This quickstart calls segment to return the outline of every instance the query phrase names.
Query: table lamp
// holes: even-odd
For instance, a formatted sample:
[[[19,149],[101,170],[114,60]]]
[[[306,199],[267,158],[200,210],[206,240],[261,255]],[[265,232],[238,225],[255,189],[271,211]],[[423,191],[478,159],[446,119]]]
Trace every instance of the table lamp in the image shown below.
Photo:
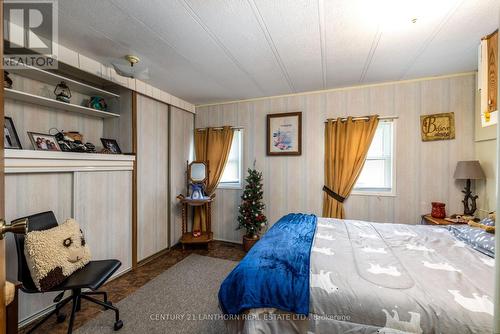
[[[477,195],[473,196],[471,192],[471,180],[485,179],[486,178],[483,170],[478,160],[472,161],[458,161],[454,174],[454,178],[460,180],[466,180],[466,184],[464,190],[461,192],[465,194],[462,202],[464,206],[464,215],[472,216],[476,210],[476,200],[478,197]]]

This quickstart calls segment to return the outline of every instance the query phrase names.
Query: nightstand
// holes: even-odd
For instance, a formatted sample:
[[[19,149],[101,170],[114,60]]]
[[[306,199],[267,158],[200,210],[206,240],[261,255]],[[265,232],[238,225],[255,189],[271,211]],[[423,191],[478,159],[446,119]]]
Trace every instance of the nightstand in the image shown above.
[[[439,218],[435,218],[433,217],[429,214],[422,216],[421,224],[424,225],[456,225],[467,224],[465,223],[456,223],[443,219]]]

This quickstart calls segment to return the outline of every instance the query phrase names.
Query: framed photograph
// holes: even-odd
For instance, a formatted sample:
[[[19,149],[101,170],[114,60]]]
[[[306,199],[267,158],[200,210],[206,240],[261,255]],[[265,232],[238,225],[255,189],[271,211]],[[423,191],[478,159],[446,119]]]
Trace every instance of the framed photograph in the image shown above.
[[[21,144],[16,130],[13,122],[12,118],[8,117],[5,117],[4,122],[4,148],[7,149],[22,149],[22,145]]]
[[[268,114],[267,117],[267,156],[273,156],[296,155],[301,155],[302,135],[302,112],[294,112],[292,113]]]
[[[32,143],[35,150],[50,151],[61,151],[61,149],[54,135],[39,133],[32,132],[28,132],[28,135]]]
[[[104,148],[109,150],[111,153],[116,154],[121,154],[122,152],[116,140],[112,139],[109,139],[101,138],[101,142],[102,142]]]

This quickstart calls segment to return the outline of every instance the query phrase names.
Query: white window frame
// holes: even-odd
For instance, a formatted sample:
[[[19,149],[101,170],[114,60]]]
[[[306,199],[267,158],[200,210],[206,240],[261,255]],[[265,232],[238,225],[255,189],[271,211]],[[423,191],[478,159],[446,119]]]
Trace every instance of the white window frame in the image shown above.
[[[243,189],[243,181],[244,177],[243,168],[243,146],[244,134],[243,129],[234,130],[240,132],[239,152],[240,152],[239,159],[239,167],[240,171],[239,176],[240,174],[239,181],[237,182],[219,182],[218,186],[216,187],[219,189],[231,189],[238,190]]]
[[[366,196],[389,197],[396,197],[396,160],[397,160],[395,155],[396,151],[397,133],[396,128],[397,130],[397,121],[395,118],[390,120],[381,120],[380,122],[393,122],[392,129],[392,145],[391,149],[392,163],[391,170],[392,168],[392,186],[390,191],[385,191],[378,188],[357,188],[359,189],[354,188],[350,195],[361,196]]]

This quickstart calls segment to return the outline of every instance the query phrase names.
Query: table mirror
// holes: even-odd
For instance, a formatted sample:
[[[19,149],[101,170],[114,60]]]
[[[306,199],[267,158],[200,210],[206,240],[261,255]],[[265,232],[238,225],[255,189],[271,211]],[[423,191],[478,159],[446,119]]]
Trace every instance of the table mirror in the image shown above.
[[[206,181],[207,177],[207,166],[205,162],[199,161],[192,161],[188,166],[188,178],[189,182],[194,183],[203,183]]]

